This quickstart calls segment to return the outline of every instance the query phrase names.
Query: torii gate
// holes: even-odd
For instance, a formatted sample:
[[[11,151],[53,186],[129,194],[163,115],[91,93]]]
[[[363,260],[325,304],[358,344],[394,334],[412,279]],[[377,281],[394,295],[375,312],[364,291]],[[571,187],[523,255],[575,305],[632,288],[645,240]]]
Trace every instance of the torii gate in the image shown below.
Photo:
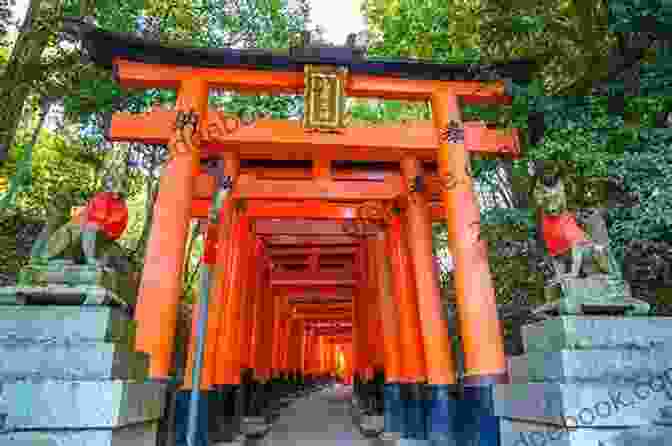
[[[162,172],[136,310],[138,350],[151,354],[150,377],[169,378],[185,246],[190,219],[206,217],[217,182],[204,163],[217,158],[221,161],[216,174],[232,179],[232,194],[223,205],[219,226],[207,229],[217,240],[207,332],[209,339],[204,358],[204,386],[240,382],[239,367],[253,364],[266,379],[276,367],[291,368],[320,358],[313,339],[325,339],[311,331],[302,344],[282,345],[279,340],[299,331],[306,321],[343,319],[352,321],[352,367],[368,364],[366,355],[379,354],[389,382],[426,382],[430,387],[456,384],[451,345],[442,308],[432,252],[431,221],[442,217],[448,223],[449,249],[454,259],[457,309],[464,353],[465,383],[483,385],[507,381],[502,335],[484,240],[479,239],[479,211],[470,170],[470,152],[488,156],[516,156],[519,152],[518,133],[491,129],[481,123],[462,123],[460,104],[509,104],[504,81],[518,76],[515,71],[528,71],[531,62],[520,61],[486,67],[500,78],[481,82],[478,77],[485,67],[361,59],[342,48],[320,49],[318,56],[305,53],[285,55],[257,50],[172,48],[79,24],[87,50],[96,64],[114,70],[115,78],[123,88],[166,88],[178,91],[175,110],[155,109],[140,115],[115,112],[108,133],[110,140],[168,144],[180,112],[193,112],[199,118],[190,151],[174,153]],[[214,88],[250,93],[306,93],[305,121],[259,120],[247,125],[208,107],[208,93]],[[342,120],[343,96],[432,102],[433,120],[398,127],[348,128]],[[319,245],[352,248],[351,280],[336,272],[332,277],[270,271],[269,252],[277,247],[294,248]],[[263,312],[261,303],[274,300],[264,289],[291,287],[352,287],[354,296],[350,306],[337,312],[292,312],[286,298],[278,297],[272,311]],[[271,228],[266,236],[254,238],[259,229],[277,219],[324,219],[323,227],[308,234],[278,235]],[[333,167],[341,160],[395,163],[398,167],[385,172],[367,173]],[[268,170],[242,165],[249,160],[311,160],[313,167]],[[364,215],[377,229],[344,234],[328,227],[331,219],[346,223]],[[373,314],[362,297],[374,293],[380,311]],[[241,292],[250,277],[260,286]],[[426,163],[436,163],[436,172],[428,175]],[[237,352],[231,359],[216,352]],[[273,332],[271,345],[263,345],[258,339],[270,339]],[[361,234],[379,234],[362,240]]]

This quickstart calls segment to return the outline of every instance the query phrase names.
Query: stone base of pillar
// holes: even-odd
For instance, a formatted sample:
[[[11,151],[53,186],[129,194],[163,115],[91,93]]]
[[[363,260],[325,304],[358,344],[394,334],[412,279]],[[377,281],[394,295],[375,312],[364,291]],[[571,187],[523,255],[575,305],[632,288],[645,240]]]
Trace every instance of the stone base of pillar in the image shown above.
[[[458,393],[458,389],[456,385],[425,385],[426,393],[426,421],[427,439],[442,445],[449,446],[466,445],[471,443],[458,443],[458,432],[464,429],[457,422],[456,418],[459,412],[465,409],[461,403],[457,401]]]
[[[404,424],[405,418],[405,406],[402,393],[402,385],[398,383],[385,383],[384,388],[384,432],[387,433],[401,436],[401,435],[405,430]]]
[[[182,390],[177,392],[176,397],[176,401],[175,442],[176,446],[187,446],[187,436],[191,394],[191,390]],[[208,391],[201,391],[200,393],[198,409],[199,413],[197,421],[195,440],[195,446],[209,446],[210,435],[208,411],[210,404],[210,396]]]
[[[215,411],[211,424],[211,440],[221,442],[233,442],[240,438],[241,434],[240,430],[240,416],[236,410],[236,406],[240,388],[239,385],[228,384],[216,386],[216,390],[212,392],[214,401],[210,409]]]

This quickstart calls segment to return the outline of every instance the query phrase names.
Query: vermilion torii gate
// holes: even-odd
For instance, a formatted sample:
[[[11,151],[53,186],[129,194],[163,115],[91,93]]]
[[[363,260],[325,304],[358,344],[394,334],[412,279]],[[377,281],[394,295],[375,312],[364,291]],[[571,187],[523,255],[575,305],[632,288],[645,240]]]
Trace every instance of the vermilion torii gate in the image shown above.
[[[432,255],[431,221],[445,218],[449,231],[449,247],[455,263],[454,278],[467,384],[487,385],[507,381],[502,335],[484,241],[479,238],[479,211],[470,170],[470,152],[485,156],[516,156],[519,152],[518,133],[488,128],[484,123],[462,123],[460,104],[508,104],[505,82],[530,66],[527,60],[487,67],[499,80],[478,80],[485,67],[428,64],[415,61],[371,61],[353,56],[349,48],[322,49],[318,56],[309,53],[286,55],[255,50],[172,48],[79,24],[87,50],[97,65],[113,69],[116,80],[124,88],[164,88],[178,91],[175,110],[156,108],[145,114],[115,113],[107,135],[111,140],[168,144],[175,148],[162,173],[136,311],[138,349],[151,355],[151,377],[169,379],[186,237],[191,219],[207,217],[223,177],[232,183],[216,224],[207,228],[206,255],[213,266],[201,390],[241,385],[241,370],[253,370],[252,382],[263,383],[298,375],[320,375],[335,371],[335,350],[345,354],[347,372],[368,383],[381,370],[388,384],[427,383],[436,405],[427,433],[448,435],[440,401],[447,399],[446,387],[456,383],[455,368]],[[245,92],[306,94],[305,122],[266,119],[247,124],[209,107],[209,91],[216,88]],[[397,127],[349,128],[343,124],[340,106],[343,96],[432,102],[433,122],[415,122]],[[177,141],[176,122],[185,117],[180,113],[193,113],[197,120],[191,141]],[[353,162],[378,163],[361,168]],[[351,325],[336,326],[341,319]]]

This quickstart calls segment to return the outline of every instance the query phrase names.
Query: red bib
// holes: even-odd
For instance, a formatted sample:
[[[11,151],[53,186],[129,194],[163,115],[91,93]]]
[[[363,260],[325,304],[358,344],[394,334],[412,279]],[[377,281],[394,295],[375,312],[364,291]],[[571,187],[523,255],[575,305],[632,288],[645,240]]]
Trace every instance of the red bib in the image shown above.
[[[573,214],[568,211],[560,215],[543,215],[542,226],[544,239],[550,255],[554,257],[563,254],[569,250],[574,244],[587,241],[586,234],[578,225]]]
[[[99,192],[90,201],[78,220],[82,223],[93,223],[99,226],[101,230],[109,239],[114,240],[118,239],[126,229],[128,222],[128,209],[124,200],[119,198],[115,198],[113,193],[109,192]]]

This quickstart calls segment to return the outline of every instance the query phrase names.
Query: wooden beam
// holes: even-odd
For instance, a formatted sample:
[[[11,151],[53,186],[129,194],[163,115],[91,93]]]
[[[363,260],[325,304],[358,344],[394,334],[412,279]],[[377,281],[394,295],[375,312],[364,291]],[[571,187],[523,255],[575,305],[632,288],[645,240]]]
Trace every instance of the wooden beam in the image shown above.
[[[280,286],[294,285],[306,287],[338,286],[354,286],[356,283],[356,281],[351,279],[345,280],[319,279],[305,279],[289,280],[277,279],[271,281],[271,286],[275,287]],[[279,273],[282,274],[291,274],[289,273]]]
[[[328,303],[344,303],[351,302],[351,300],[346,300],[339,298],[325,297],[321,299],[311,298],[293,298],[288,300],[288,303],[293,304],[307,304]]]
[[[293,304],[292,306],[296,312],[326,311],[324,312],[332,311],[341,311],[345,310],[352,311],[352,302],[349,303],[325,303],[307,304],[303,303]]]
[[[408,156],[427,161],[436,161],[440,141],[432,121],[420,121],[397,127],[349,127],[338,133],[307,133],[299,121],[261,119],[249,126],[243,126],[228,133],[223,131],[216,135],[212,130],[222,121],[212,108],[201,127],[201,158],[208,159],[225,152],[239,153],[240,159],[306,160],[318,159],[380,161],[398,162]],[[117,113],[113,115],[108,135],[111,141],[125,142],[130,141],[152,144],[166,144],[172,134],[177,111],[159,110],[141,114]],[[520,152],[517,129],[510,132],[504,130],[490,129],[478,123],[465,123],[465,146],[469,151],[483,155],[518,156]]]
[[[273,259],[287,256],[300,255],[309,255],[313,252],[312,248],[272,248],[274,249],[269,249],[267,254]],[[335,248],[326,248],[320,250],[320,255],[354,255],[357,250],[353,247],[344,247],[346,248],[337,247]]]
[[[352,219],[356,212],[356,205],[338,205],[324,201],[315,200],[302,202],[300,201],[290,201],[286,202],[262,200],[249,200],[247,203],[247,215],[251,218],[299,218],[322,219]],[[194,199],[192,206],[192,218],[207,218],[208,214],[208,210],[211,204],[211,199]],[[443,208],[440,202],[430,202],[430,213],[432,217],[432,221],[443,221],[445,218]],[[430,182],[430,191],[432,187]]]
[[[251,200],[316,200],[320,199],[327,200],[353,201],[386,200],[393,200],[404,192],[404,187],[400,177],[389,177],[383,182],[341,181],[295,180],[268,180],[260,179],[247,175],[239,175],[233,189],[233,199],[239,198]]]
[[[356,214],[356,206],[352,205],[330,203],[324,200],[280,201],[272,201],[252,200],[247,203],[247,213],[253,218],[312,218],[335,219],[352,219]]]
[[[303,219],[289,220],[291,219],[257,219],[255,223],[255,233],[262,236],[273,235],[310,235],[333,236],[345,236],[349,234],[343,230],[343,221],[333,220]],[[374,225],[368,225],[368,231],[374,232],[379,229]],[[324,254],[331,253],[325,248]]]
[[[271,272],[271,286],[285,286],[308,287],[341,286],[354,286],[355,282],[352,272],[319,272],[315,273],[301,272]]]
[[[353,342],[352,341],[353,338],[352,335],[333,335],[328,333],[330,332],[324,332],[317,335],[327,336],[327,339],[325,339],[325,343],[330,344],[341,344]]]
[[[350,313],[331,314],[317,313],[311,313],[309,314],[303,313],[299,314],[295,314],[291,316],[292,319],[313,320],[348,320],[352,319],[352,314]]]
[[[199,78],[207,81],[211,88],[234,90],[245,93],[281,93],[302,94],[304,90],[304,72],[263,71],[259,70],[223,68],[199,68],[184,66],[153,64],[147,64],[125,60],[118,57],[113,59],[117,80],[123,88],[140,88],[149,89],[154,88],[177,89],[183,80]],[[506,96],[503,81],[488,82],[466,81],[410,80],[391,77],[353,74],[348,77],[345,90],[348,97],[374,97],[392,100],[412,100],[421,101],[429,99],[434,92],[440,89],[449,89],[459,96],[464,104],[511,104],[511,98]]]
[[[300,236],[280,235],[270,236],[266,239],[268,246],[332,246],[336,245],[343,246],[356,246],[360,240],[357,237],[351,236],[317,236],[313,235],[309,236],[305,235]]]

